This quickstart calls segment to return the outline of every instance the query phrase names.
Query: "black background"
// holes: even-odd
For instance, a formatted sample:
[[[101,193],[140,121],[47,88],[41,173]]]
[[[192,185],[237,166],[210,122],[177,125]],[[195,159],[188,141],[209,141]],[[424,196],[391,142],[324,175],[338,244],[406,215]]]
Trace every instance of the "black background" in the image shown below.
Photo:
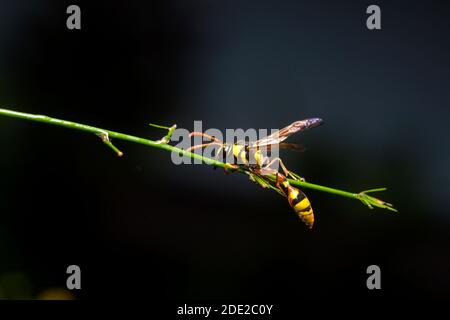
[[[312,231],[307,230],[279,195],[259,188],[240,175],[228,175],[205,166],[174,166],[167,152],[119,141],[115,143],[126,155],[119,159],[93,135],[0,116],[0,273],[20,272],[28,280],[32,296],[47,288],[65,286],[67,265],[78,264],[82,271],[82,290],[75,294],[80,299],[144,299],[166,301],[224,300],[265,302],[340,299],[445,299],[450,293],[450,226],[448,194],[449,162],[449,5],[443,1],[378,1],[382,14],[382,30],[370,31],[365,26],[367,2],[315,1],[78,1],[82,14],[82,30],[67,30],[65,10],[71,1],[3,1],[0,9],[0,107],[47,115],[155,139],[163,133],[146,125],[151,122],[193,129],[193,120],[203,120],[203,128],[277,128],[306,117],[322,117],[326,124],[291,140],[302,142],[308,150],[301,154],[284,154],[288,167],[315,183],[356,191],[382,186],[390,188],[379,197],[394,203],[400,213],[368,209],[356,201],[312,190],[305,190],[315,209],[316,223]],[[373,263],[382,269],[382,291],[371,291],[366,289],[366,268]]]

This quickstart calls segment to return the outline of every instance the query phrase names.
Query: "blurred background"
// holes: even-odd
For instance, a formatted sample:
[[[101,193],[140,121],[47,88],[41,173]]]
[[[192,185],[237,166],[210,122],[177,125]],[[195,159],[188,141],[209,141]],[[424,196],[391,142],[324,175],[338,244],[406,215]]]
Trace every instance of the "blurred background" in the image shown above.
[[[373,2],[311,1],[94,1],[2,1],[0,7],[0,108],[48,115],[157,140],[164,133],[147,125],[151,122],[193,129],[193,120],[203,120],[203,128],[278,128],[307,117],[322,117],[326,125],[289,139],[307,146],[305,153],[283,153],[287,166],[311,182],[355,192],[385,185],[389,189],[378,197],[395,204],[399,214],[377,209],[370,210],[357,201],[306,189],[316,214],[315,229],[307,230],[290,208],[286,200],[251,183],[244,175],[229,175],[206,166],[175,166],[166,152],[116,140],[116,144],[126,155],[118,158],[93,135],[0,116],[0,299],[38,298],[56,292],[58,297],[85,299],[152,299],[163,301],[224,300],[267,302],[311,299],[360,298],[401,299],[445,299],[450,293],[450,204],[448,200],[450,91],[449,58],[450,5],[444,1],[377,1],[382,13],[382,31],[369,31],[366,27],[366,8]],[[73,263],[82,269],[82,290],[65,293],[66,268]],[[380,265],[382,290],[374,292],[366,289],[366,268],[372,264]],[[73,3],[81,7],[81,30],[66,29],[66,8]]]

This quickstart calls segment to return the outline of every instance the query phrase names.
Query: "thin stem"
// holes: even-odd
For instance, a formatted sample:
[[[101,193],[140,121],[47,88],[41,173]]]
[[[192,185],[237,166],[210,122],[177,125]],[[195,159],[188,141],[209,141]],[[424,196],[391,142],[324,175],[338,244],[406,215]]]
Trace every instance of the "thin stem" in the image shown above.
[[[106,132],[101,133],[97,134],[105,144],[106,145],[114,151],[119,157],[123,156],[123,152],[121,152],[118,148],[114,146],[109,138],[109,134]]]
[[[176,124],[171,127],[152,125],[152,126],[168,130],[168,134],[158,141],[151,140],[113,131],[65,120],[58,119],[43,115],[38,115],[14,111],[0,108],[0,115],[37,122],[39,122],[81,131],[92,133],[100,137],[105,144],[106,144],[120,156],[124,154],[111,143],[110,138],[113,138],[136,143],[177,153],[181,155],[200,160],[205,164],[230,170],[230,164],[229,164],[181,149],[168,144],[172,133],[176,128]],[[384,188],[373,189],[357,193],[353,193],[337,189],[298,180],[288,179],[290,184],[299,187],[312,189],[359,200],[370,208],[374,206],[387,209],[392,211],[396,211],[390,204],[375,198],[367,195],[367,193],[384,190]],[[275,175],[267,175],[268,178],[275,180]],[[239,168],[232,171],[245,172],[245,170]]]
[[[345,197],[352,198],[357,198],[357,194],[329,187],[324,186],[296,180],[289,179],[290,184],[296,186],[312,189],[314,189],[320,191],[334,194]]]

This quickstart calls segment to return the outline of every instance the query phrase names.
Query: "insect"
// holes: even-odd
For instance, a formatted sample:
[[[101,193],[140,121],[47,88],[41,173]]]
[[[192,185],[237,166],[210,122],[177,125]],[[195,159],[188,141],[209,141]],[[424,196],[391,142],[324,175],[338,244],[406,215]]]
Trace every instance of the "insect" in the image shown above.
[[[221,154],[225,157],[232,155],[235,161],[240,165],[229,164],[230,168],[243,168],[249,175],[251,180],[259,184],[265,188],[270,187],[288,199],[289,204],[308,228],[312,228],[314,221],[314,215],[310,202],[303,192],[289,183],[288,178],[305,181],[304,179],[287,169],[282,160],[278,157],[272,158],[265,155],[263,151],[270,150],[272,146],[277,145],[281,148],[299,149],[298,145],[284,142],[288,137],[296,133],[321,125],[324,121],[318,117],[297,121],[285,127],[266,137],[256,141],[247,143],[240,142],[234,143],[225,143],[214,137],[203,132],[191,132],[190,137],[197,136],[201,136],[211,141],[205,143],[196,145],[186,149],[190,151],[211,146],[217,146],[218,148],[216,155],[218,158]],[[279,164],[284,174],[273,168],[275,164]],[[268,175],[275,175],[277,180],[273,181],[268,178]]]
[[[288,199],[288,204],[292,207],[294,211],[305,224],[308,228],[312,229],[314,222],[314,215],[313,210],[311,204],[309,200],[302,191],[297,188],[292,186],[284,175],[278,172],[274,172],[276,178],[275,183],[269,180],[259,173],[258,170],[253,170],[250,174],[249,172],[250,179],[259,184],[264,188],[268,187],[273,189]]]

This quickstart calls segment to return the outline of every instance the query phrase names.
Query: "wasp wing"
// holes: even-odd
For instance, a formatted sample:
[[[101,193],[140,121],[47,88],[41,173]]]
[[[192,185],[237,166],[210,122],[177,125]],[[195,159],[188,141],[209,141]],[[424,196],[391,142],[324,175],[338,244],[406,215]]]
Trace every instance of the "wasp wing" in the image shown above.
[[[305,149],[304,145],[296,143],[281,142],[278,144],[271,144],[259,147],[249,147],[249,149],[257,149],[270,151],[274,148],[276,148],[294,151],[297,152],[301,152],[305,151],[306,147]]]
[[[279,145],[279,147],[280,149],[284,149],[299,152],[303,152],[307,149],[301,144],[295,143],[282,142]]]
[[[254,148],[266,146],[275,144],[279,144],[290,136],[298,132],[304,131],[311,128],[321,125],[323,122],[323,120],[319,118],[311,118],[308,119],[297,121],[289,125],[266,137],[254,142],[249,144],[248,148]]]

